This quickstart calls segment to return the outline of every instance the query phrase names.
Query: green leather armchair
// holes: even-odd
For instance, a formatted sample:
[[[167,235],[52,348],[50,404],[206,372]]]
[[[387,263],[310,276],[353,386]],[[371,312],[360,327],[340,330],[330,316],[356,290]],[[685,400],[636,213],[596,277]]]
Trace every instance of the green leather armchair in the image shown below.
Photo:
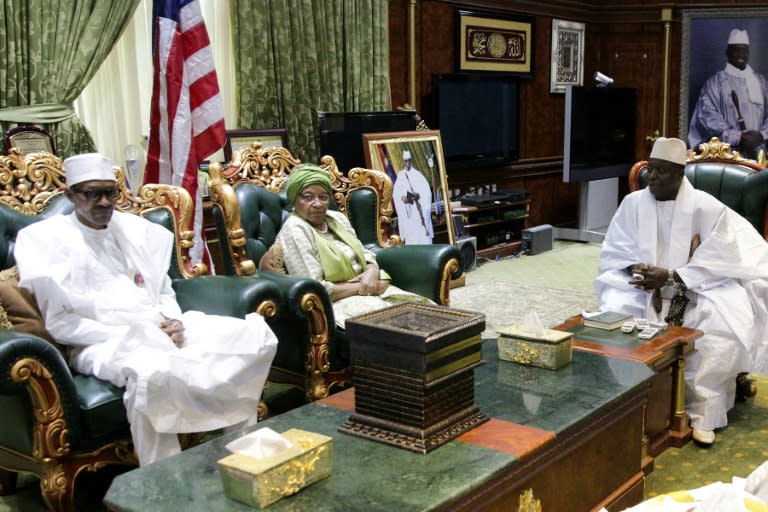
[[[737,152],[732,152],[729,144],[721,142],[715,137],[708,142],[699,145],[699,153],[688,155],[685,175],[694,187],[709,193],[744,217],[768,240],[768,174],[758,162],[742,158]],[[643,160],[636,163],[629,172],[629,186],[632,191],[644,188],[647,184],[647,161]]]
[[[43,498],[52,511],[74,511],[74,489],[77,475],[84,470],[94,471],[108,464],[136,465],[121,389],[91,376],[77,374],[68,367],[61,348],[35,335],[0,327],[0,407],[4,416],[0,426],[0,495],[15,492],[17,474],[22,471],[39,476]],[[190,229],[192,199],[183,189],[166,185],[150,185],[143,187],[138,198],[129,195],[122,172],[118,170],[120,193],[118,209],[139,214],[166,227],[176,235],[175,257],[169,270],[181,309],[197,309],[209,313],[243,317],[254,310],[266,316],[275,314],[279,291],[272,283],[228,276],[205,276],[205,265],[191,265],[188,254],[193,234]],[[0,157],[0,181],[5,187],[0,194],[0,266],[7,270],[15,265],[13,251],[16,234],[26,225],[59,213],[70,213],[74,207],[62,192],[64,175],[61,160],[47,153],[38,153],[22,156],[12,149],[8,156]]]
[[[330,297],[322,284],[311,279],[299,278],[275,272],[255,269],[252,262],[258,262],[271,246],[291,208],[280,188],[292,168],[300,162],[283,147],[262,148],[258,142],[237,152],[233,161],[225,170],[216,163],[209,168],[212,210],[225,268],[217,270],[221,273],[252,276],[273,282],[283,289],[278,314],[267,321],[280,340],[268,380],[288,384],[303,389],[308,400],[315,400],[326,396],[335,388],[340,388],[350,383],[349,345],[343,331],[336,326]],[[396,286],[429,298],[442,305],[449,305],[450,281],[463,273],[459,248],[449,244],[401,245],[399,237],[389,234],[392,221],[392,182],[380,171],[358,168],[353,169],[345,176],[339,172],[332,157],[324,156],[320,163],[333,177],[333,207],[347,215],[363,245],[376,253],[379,266],[388,272]]]

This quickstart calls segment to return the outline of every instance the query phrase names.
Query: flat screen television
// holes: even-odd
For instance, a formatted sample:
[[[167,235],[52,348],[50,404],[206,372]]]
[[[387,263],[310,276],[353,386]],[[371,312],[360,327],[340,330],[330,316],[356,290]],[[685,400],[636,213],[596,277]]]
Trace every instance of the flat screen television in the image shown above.
[[[467,74],[440,74],[433,76],[433,90],[436,124],[440,131],[445,160],[448,168],[469,168],[503,164],[519,159],[519,79],[508,76]]]
[[[341,172],[345,173],[355,167],[365,167],[365,156],[362,134],[367,133],[406,131],[412,131],[416,129],[417,123],[417,115],[415,111],[344,112],[331,112],[317,111],[319,134],[319,147],[321,154],[333,156]]]
[[[592,181],[629,175],[630,168],[635,162],[636,90],[632,88],[567,86],[565,94],[564,155],[563,182],[577,182]]]

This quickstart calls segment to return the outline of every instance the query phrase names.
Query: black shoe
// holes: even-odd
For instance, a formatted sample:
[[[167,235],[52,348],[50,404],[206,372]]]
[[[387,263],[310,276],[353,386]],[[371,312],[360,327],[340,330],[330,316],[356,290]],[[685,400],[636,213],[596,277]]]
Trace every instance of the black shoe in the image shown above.
[[[747,400],[745,399],[754,397],[757,393],[757,387],[753,379],[750,379],[747,372],[742,372],[737,375],[736,382],[736,400],[742,402]]]

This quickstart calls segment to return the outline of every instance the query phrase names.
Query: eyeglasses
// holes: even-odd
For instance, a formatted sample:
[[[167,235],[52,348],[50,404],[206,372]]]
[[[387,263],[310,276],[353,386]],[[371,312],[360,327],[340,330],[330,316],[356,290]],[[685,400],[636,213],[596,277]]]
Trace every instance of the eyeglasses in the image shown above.
[[[117,188],[113,187],[101,189],[91,189],[83,190],[72,186],[71,190],[76,193],[80,194],[90,202],[98,202],[102,197],[106,197],[109,201],[113,201],[117,199],[119,194]]]
[[[330,195],[324,195],[316,196],[310,193],[303,193],[299,196],[302,201],[306,202],[311,204],[317,200],[322,204],[328,204],[330,200]]]

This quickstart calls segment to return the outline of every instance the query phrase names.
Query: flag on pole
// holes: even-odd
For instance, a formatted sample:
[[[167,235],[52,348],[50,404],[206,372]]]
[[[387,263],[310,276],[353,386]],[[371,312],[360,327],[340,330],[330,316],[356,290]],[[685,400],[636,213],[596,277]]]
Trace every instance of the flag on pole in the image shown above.
[[[200,162],[224,146],[226,139],[222,101],[215,70],[212,50],[198,0],[153,0],[153,90],[150,117],[150,134],[144,183],[165,183],[182,186],[189,192],[195,203],[194,219],[195,241],[191,254],[195,261],[205,261],[210,266],[210,259],[205,245],[202,227],[202,197],[198,189],[198,167]]]

